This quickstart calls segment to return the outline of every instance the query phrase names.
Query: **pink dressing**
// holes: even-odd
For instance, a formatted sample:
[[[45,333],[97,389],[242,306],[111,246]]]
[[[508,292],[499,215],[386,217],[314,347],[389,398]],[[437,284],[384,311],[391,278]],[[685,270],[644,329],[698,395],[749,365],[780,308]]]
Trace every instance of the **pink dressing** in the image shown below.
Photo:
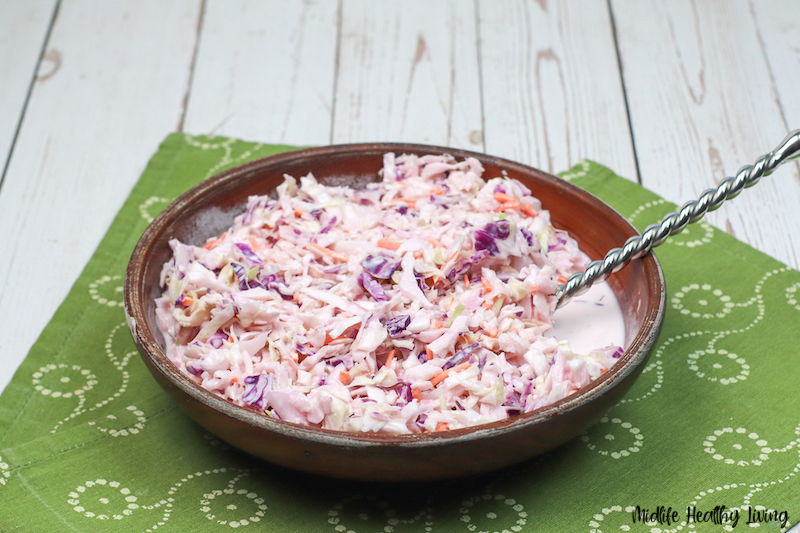
[[[578,353],[588,353],[597,348],[611,345],[625,347],[625,332],[623,315],[619,304],[613,292],[607,283],[599,283],[594,285],[584,294],[573,298],[567,305],[557,310],[553,316],[554,327],[548,335],[558,339],[568,341],[572,350]]]

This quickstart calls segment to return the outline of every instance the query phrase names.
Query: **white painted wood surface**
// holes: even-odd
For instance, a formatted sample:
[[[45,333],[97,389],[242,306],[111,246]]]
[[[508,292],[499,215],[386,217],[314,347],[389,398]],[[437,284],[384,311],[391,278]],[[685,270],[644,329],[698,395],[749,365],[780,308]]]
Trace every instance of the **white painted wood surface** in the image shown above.
[[[774,47],[772,60],[767,62],[754,11],[746,0],[723,2],[695,2],[691,0],[612,0],[642,184],[666,198],[679,204],[695,197],[774,147],[788,131],[782,112],[782,99],[797,100],[798,88],[780,94],[773,81],[771,61],[783,61],[790,57],[789,51]],[[707,216],[707,221],[796,268],[800,265],[800,233],[792,230],[800,225],[800,181],[796,165],[780,171]],[[785,14],[800,13],[800,4],[794,3]]]
[[[314,144],[372,141],[410,141],[485,151],[557,172],[588,156],[676,202],[686,201],[770,148],[790,129],[800,127],[800,3],[795,0],[578,0],[565,2],[506,0],[417,0],[374,2],[355,0],[293,2],[244,0],[156,0],[113,2],[98,0],[39,0],[35,3],[0,0],[0,158],[5,161],[13,134],[20,130],[0,191],[0,385],[1,391],[72,285],[160,141],[173,130],[217,134],[273,143]],[[779,225],[800,226],[800,178],[796,166],[782,169],[708,219],[796,269],[800,264],[800,243]],[[55,4],[59,9],[48,43],[45,39]],[[33,72],[40,74],[26,103]],[[43,49],[46,61],[36,64]]]
[[[37,69],[37,65],[56,5],[56,0],[34,0],[23,2],[16,0],[0,0],[0,103],[0,169],[5,167],[25,104]]]
[[[579,2],[537,2],[515,0],[504,2],[502,10],[493,2],[482,2],[480,14],[481,59],[486,147],[487,152],[531,165],[553,173],[569,168],[586,158],[601,162],[626,178],[637,180],[636,169],[608,7],[604,0],[586,0]]]
[[[282,144],[312,145],[329,144],[330,138],[336,59],[338,3],[325,0],[310,2],[290,2],[275,0],[257,2],[247,1],[207,0],[191,92],[189,98],[184,130],[191,133],[222,135]]]
[[[375,2],[368,0],[343,0],[341,36],[332,142],[337,143],[392,141],[421,143],[482,150],[480,86],[473,2],[446,0],[399,2]]]
[[[54,65],[42,64],[0,192],[0,258],[0,386],[4,387],[11,377],[9,370],[18,366],[80,273],[152,155],[167,132],[174,131],[181,119],[197,31],[200,2],[141,1],[133,5],[101,0],[63,0],[44,55],[59,58]]]

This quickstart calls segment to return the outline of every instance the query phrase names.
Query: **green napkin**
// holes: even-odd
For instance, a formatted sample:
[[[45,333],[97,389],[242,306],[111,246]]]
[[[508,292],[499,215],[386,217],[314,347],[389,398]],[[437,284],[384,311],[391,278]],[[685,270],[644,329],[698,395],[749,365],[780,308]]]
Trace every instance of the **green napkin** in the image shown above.
[[[764,530],[785,530],[800,518],[800,395],[797,347],[800,343],[800,274],[707,225],[696,224],[657,250],[670,288],[666,323],[650,363],[630,392],[608,415],[581,437],[544,456],[498,472],[469,479],[425,484],[375,485],[318,478],[261,463],[224,444],[190,420],[162,392],[141,362],[125,325],[121,289],[127,262],[135,243],[153,216],[175,197],[204,178],[242,162],[291,149],[227,139],[172,134],[164,141],[76,284],[0,398],[0,531],[50,532],[77,531],[211,531],[338,532],[343,533],[579,531],[746,531],[748,518]],[[595,163],[586,160],[562,176],[604,199],[641,229],[675,208],[664,200]]]

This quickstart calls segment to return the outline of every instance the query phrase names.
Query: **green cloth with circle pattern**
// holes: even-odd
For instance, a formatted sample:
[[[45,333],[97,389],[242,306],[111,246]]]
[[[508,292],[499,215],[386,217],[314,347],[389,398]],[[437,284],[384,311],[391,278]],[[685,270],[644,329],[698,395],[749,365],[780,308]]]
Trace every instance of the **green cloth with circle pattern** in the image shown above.
[[[129,255],[142,232],[159,209],[200,180],[240,163],[292,148],[173,133],[163,142],[81,276],[0,398],[0,531],[49,532],[81,531],[178,532],[268,531],[349,533],[579,531],[746,531],[748,518],[759,520],[761,530],[785,530],[800,519],[800,385],[800,274],[701,222],[657,250],[670,288],[666,321],[652,360],[626,397],[584,435],[542,457],[482,477],[417,485],[378,485],[322,479],[260,463],[219,441],[185,416],[155,383],[137,354],[124,321],[120,290]],[[595,162],[584,161],[562,176],[607,201],[642,230],[675,207]],[[636,513],[637,507],[654,515],[649,523]],[[686,509],[698,511],[689,523]]]

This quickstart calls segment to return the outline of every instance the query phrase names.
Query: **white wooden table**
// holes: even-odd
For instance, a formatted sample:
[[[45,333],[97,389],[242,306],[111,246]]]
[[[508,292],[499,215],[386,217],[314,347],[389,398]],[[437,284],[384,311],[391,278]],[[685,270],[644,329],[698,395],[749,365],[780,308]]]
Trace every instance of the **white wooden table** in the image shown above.
[[[337,0],[136,0],[0,0],[0,391],[5,386],[80,273],[161,140],[172,131],[233,136],[254,141],[306,145],[374,141],[408,141],[464,148],[506,157],[553,172],[563,171],[584,158],[594,159],[676,203],[691,199],[772,148],[790,130],[800,127],[800,1],[796,0]],[[706,218],[710,223],[795,268],[800,268],[800,173],[793,162]]]

